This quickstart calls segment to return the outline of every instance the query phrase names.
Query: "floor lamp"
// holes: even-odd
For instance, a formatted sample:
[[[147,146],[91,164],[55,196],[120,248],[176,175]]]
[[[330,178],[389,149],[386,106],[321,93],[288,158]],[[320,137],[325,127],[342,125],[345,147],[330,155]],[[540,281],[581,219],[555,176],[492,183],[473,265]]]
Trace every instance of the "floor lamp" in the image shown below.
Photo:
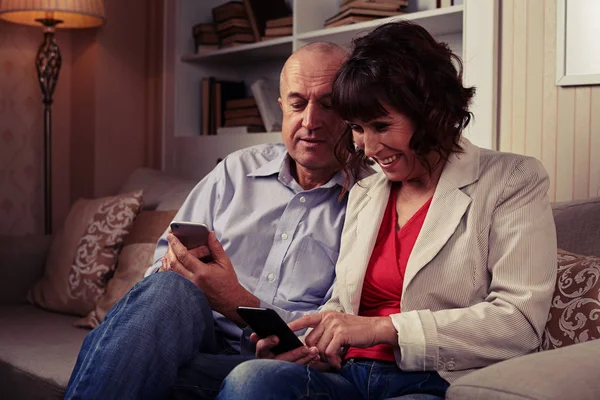
[[[44,39],[38,51],[35,63],[42,94],[42,100],[44,107],[44,229],[46,234],[50,234],[52,230],[51,160],[52,148],[52,110],[53,94],[58,80],[61,64],[61,56],[59,48],[54,36],[55,28],[85,28],[98,27],[104,24],[105,18],[103,0],[0,0],[0,19],[16,23],[30,25],[42,25],[44,30]]]

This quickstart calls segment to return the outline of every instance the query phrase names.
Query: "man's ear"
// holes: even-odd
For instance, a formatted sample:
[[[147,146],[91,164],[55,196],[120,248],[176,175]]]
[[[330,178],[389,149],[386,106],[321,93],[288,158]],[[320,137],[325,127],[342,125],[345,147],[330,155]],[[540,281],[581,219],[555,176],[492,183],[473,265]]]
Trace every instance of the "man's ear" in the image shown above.
[[[278,98],[278,102],[280,106],[280,107],[282,110],[283,112],[283,103],[281,97]]]

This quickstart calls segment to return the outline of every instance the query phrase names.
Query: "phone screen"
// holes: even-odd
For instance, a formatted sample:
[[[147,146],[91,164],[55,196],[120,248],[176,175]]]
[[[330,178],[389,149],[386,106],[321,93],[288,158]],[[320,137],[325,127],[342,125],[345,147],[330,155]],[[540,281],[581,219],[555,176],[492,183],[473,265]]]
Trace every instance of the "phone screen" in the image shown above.
[[[281,354],[304,345],[302,343],[281,317],[273,310],[265,308],[245,307],[237,307],[238,314],[243,318],[259,337],[264,338],[275,334],[279,339],[279,344],[271,350],[274,354]]]

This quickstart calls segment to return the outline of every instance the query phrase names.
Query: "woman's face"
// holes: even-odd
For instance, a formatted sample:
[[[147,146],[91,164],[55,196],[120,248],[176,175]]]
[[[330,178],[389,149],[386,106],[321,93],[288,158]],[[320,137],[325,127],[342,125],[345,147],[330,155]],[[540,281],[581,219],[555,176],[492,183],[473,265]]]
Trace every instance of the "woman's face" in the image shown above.
[[[354,142],[364,151],[366,156],[377,162],[390,181],[400,182],[424,177],[428,173],[426,169],[417,159],[409,147],[410,140],[415,130],[413,122],[405,115],[397,112],[386,106],[387,115],[368,121],[348,121],[352,130]]]

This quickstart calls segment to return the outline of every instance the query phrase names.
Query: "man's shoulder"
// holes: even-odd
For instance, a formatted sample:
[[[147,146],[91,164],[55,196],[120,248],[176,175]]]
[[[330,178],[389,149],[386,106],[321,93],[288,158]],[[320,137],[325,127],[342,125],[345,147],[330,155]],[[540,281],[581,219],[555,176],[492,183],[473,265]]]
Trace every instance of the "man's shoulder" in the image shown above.
[[[266,143],[245,148],[234,152],[228,155],[223,161],[227,168],[240,168],[248,173],[274,160],[281,158],[286,152],[285,146],[281,143]]]

